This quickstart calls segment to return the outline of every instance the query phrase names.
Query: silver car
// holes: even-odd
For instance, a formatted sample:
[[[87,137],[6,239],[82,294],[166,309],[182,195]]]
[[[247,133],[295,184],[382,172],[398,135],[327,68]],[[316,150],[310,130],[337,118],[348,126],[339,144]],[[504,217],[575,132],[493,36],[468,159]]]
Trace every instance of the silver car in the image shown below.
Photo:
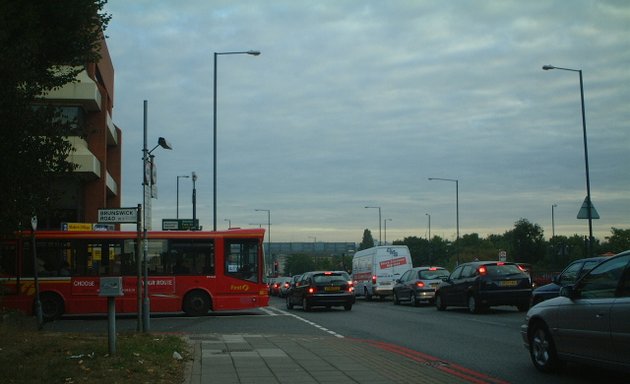
[[[556,371],[565,361],[583,363],[621,370],[630,372],[630,251],[625,251],[599,264],[575,283],[562,288],[559,297],[544,301],[530,309],[526,316],[525,323],[521,328],[521,335],[535,367],[542,372]]]

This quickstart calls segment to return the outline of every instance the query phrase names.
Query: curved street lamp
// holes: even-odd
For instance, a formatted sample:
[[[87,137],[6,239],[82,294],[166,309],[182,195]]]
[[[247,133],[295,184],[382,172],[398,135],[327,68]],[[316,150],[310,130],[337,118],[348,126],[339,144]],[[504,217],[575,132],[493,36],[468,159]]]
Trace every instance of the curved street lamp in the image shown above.
[[[434,180],[443,181],[454,182],[456,186],[456,242],[458,242],[460,236],[459,223],[459,208],[458,179],[436,178],[431,177],[427,179],[430,181]],[[457,265],[459,265],[460,264],[459,253],[457,248],[456,247],[457,259]]]
[[[379,246],[382,245],[381,242],[381,207],[379,206],[366,206],[363,208],[370,209],[378,209],[379,213],[379,221],[378,219],[379,225]]]
[[[260,55],[260,51],[248,50],[250,51],[238,51],[218,52],[214,52],[214,71],[213,94],[213,231],[217,231],[217,57],[220,55],[235,55],[244,54],[256,56]]]
[[[576,72],[579,74],[581,101],[582,124],[583,132],[583,141],[585,165],[586,183],[586,196],[585,203],[587,212],[586,213],[586,217],[588,220],[589,233],[588,250],[588,257],[592,256],[592,249],[593,235],[592,222],[593,218],[599,218],[598,214],[592,212],[595,210],[592,204],[591,198],[590,187],[589,164],[588,158],[587,137],[586,128],[585,113],[584,98],[583,83],[582,70],[568,68],[558,67],[551,65],[545,65],[541,68],[544,70],[550,70],[555,69],[567,71]],[[583,218],[579,213],[577,218]]]

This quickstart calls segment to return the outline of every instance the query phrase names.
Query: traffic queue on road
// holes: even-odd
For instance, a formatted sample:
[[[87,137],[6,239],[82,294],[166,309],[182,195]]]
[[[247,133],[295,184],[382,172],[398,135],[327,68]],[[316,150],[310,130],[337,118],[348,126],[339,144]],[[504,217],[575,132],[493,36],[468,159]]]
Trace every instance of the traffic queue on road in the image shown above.
[[[474,314],[486,311],[493,306],[514,306],[520,312],[527,312],[521,331],[521,336],[535,368],[543,372],[554,372],[566,362],[570,361],[630,372],[630,250],[611,257],[601,257],[578,260],[572,263],[548,285],[532,289],[532,279],[527,270],[517,263],[492,260],[462,263],[451,272],[440,266],[413,267],[406,246],[376,247],[354,257],[352,275],[342,271],[310,271],[297,276],[275,279],[279,284],[273,294],[284,297],[289,311],[299,306],[306,312],[319,305],[327,309],[340,305],[349,312],[359,296],[371,301],[375,297],[392,297],[395,305],[407,303],[416,306],[421,304],[434,305],[439,312],[451,307],[464,307]],[[286,284],[284,292],[279,288]]]

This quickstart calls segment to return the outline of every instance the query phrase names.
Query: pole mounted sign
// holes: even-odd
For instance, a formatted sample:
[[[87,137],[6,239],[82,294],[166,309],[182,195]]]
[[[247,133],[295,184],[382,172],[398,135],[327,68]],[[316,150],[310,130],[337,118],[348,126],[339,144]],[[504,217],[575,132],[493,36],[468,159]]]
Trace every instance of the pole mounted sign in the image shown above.
[[[104,209],[98,209],[98,223],[138,223],[138,208],[134,207],[132,208],[126,208]]]

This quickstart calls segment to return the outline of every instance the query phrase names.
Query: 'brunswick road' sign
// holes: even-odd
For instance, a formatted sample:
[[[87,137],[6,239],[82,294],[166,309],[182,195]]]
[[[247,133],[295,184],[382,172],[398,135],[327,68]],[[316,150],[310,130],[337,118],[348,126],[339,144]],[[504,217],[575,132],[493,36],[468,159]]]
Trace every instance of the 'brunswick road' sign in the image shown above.
[[[137,223],[138,208],[133,208],[127,208],[105,209],[98,209],[98,223]]]

